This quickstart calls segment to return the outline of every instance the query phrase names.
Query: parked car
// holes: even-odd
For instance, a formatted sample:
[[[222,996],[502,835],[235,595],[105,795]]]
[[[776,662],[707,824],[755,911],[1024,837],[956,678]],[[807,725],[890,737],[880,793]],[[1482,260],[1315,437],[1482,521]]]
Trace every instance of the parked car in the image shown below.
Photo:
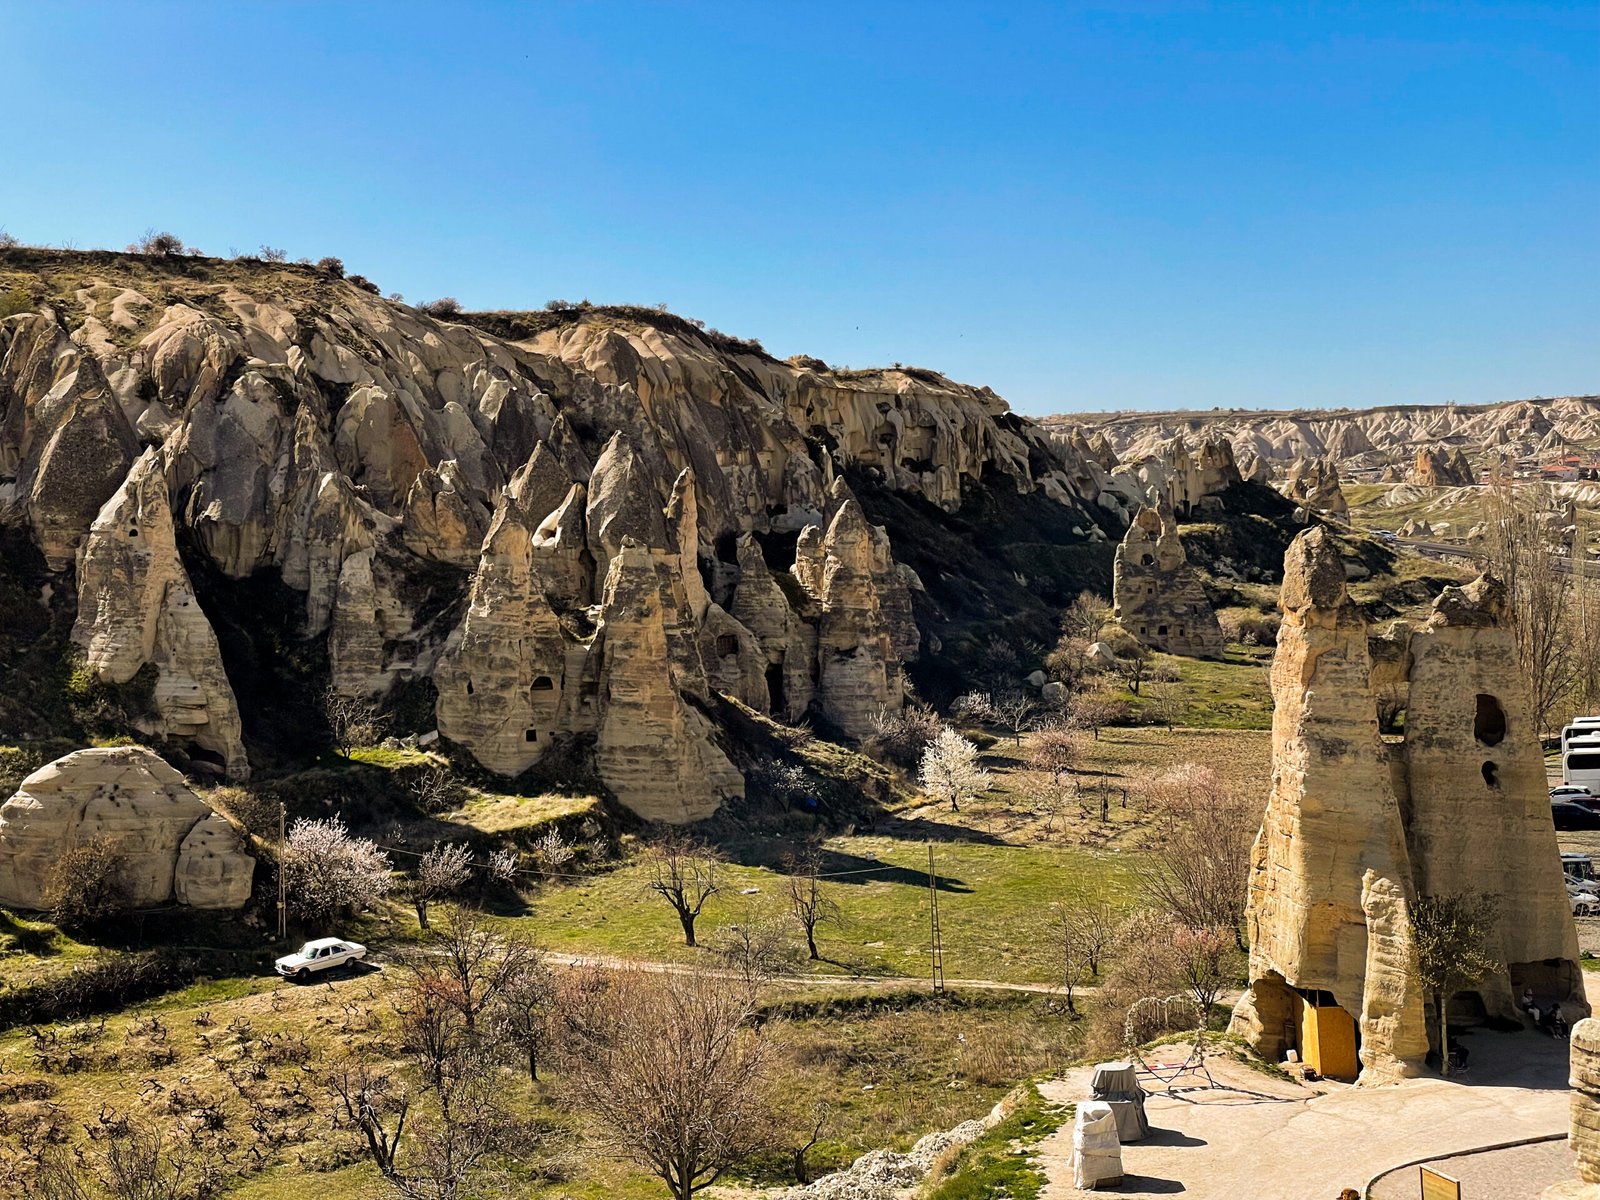
[[[1566,831],[1600,829],[1600,812],[1569,801],[1553,801],[1550,806],[1555,829]]]
[[[302,981],[306,980],[313,974],[353,964],[364,958],[368,948],[359,943],[332,938],[310,940],[296,951],[275,961],[275,968],[280,975]]]
[[[1581,891],[1568,891],[1572,914],[1576,917],[1587,917],[1600,914],[1600,899],[1595,894]]]
[[[1549,789],[1549,795],[1552,801],[1586,797],[1593,798],[1589,788],[1581,785],[1562,784]]]

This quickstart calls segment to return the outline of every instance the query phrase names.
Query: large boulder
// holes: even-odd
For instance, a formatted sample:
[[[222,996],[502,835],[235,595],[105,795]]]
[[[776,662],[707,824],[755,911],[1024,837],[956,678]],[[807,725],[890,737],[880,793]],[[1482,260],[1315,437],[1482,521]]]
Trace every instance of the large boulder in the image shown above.
[[[50,868],[65,851],[101,836],[111,839],[122,859],[122,880],[131,906],[146,907],[175,902],[201,908],[239,908],[249,898],[254,865],[241,836],[185,784],[182,775],[145,747],[87,748],[59,758],[29,775],[0,809],[0,904],[21,909],[43,909]]]

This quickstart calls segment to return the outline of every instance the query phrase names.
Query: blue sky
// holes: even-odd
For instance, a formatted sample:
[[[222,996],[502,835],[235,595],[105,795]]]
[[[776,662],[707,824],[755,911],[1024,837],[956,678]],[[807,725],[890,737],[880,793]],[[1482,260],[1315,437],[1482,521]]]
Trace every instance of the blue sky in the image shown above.
[[[472,308],[533,308],[553,297],[667,305],[787,355],[801,351],[855,367],[906,361],[992,386],[1020,410],[1468,402],[1600,389],[1600,4],[1044,5],[972,3],[83,4],[0,1],[0,74],[11,102],[0,149],[0,225],[27,242],[121,247],[149,227],[169,229],[212,254],[280,245],[293,256],[330,254],[414,302],[450,293]]]

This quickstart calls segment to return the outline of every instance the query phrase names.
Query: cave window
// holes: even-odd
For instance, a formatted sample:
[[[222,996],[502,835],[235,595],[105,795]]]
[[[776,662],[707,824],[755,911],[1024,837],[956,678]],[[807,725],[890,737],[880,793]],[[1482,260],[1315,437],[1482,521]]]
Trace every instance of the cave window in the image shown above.
[[[736,655],[738,651],[738,640],[736,635],[725,634],[716,636],[716,654],[720,657],[726,657]]]
[[[1499,788],[1497,775],[1498,769],[1496,762],[1491,761],[1485,761],[1482,765],[1481,770],[1482,776],[1486,785],[1492,788]]]
[[[474,687],[472,681],[468,679],[465,686],[466,694],[470,696],[474,694]]]
[[[1140,634],[1143,636],[1148,635],[1148,626],[1140,626]]]
[[[1153,555],[1148,553],[1141,555],[1140,564],[1144,566],[1150,566],[1154,564],[1155,560]]]
[[[1176,636],[1180,637],[1184,637],[1184,627],[1180,625],[1176,627]]]
[[[131,538],[138,538],[138,528],[130,528],[128,535]]]
[[[1498,700],[1492,695],[1480,693],[1476,697],[1476,708],[1474,722],[1474,736],[1479,743],[1488,746],[1498,745],[1503,739],[1507,731],[1507,723],[1504,711]]]
[[[536,729],[529,728],[525,730],[524,737],[525,742],[530,743],[536,742],[538,737]]]
[[[531,690],[536,691],[548,691],[553,690],[554,686],[553,681],[550,676],[538,676],[532,683]]]
[[[1168,626],[1164,624],[1158,626],[1157,632],[1158,636],[1164,636],[1168,634]]]

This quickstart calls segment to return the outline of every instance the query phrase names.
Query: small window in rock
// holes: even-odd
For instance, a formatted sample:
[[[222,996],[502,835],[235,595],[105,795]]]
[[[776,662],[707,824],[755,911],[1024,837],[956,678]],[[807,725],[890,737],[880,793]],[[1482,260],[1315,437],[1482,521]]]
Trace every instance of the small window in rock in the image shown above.
[[[525,742],[532,743],[537,741],[537,730],[529,728],[525,730],[524,739],[525,737]]]
[[[465,686],[466,694],[470,696],[470,695],[474,694],[474,687],[472,681],[468,679]]]
[[[1494,761],[1486,761],[1482,764],[1481,771],[1484,781],[1489,787],[1498,788],[1497,765]]]
[[[136,538],[139,536],[137,528],[130,528],[129,533],[129,538]]]
[[[554,685],[551,677],[545,676],[540,676],[535,679],[531,686],[531,690],[536,691],[544,691],[553,690]]]
[[[719,657],[725,657],[736,655],[738,651],[738,640],[736,635],[725,634],[716,636],[716,652]]]
[[[1141,556],[1141,565],[1148,566],[1153,565],[1155,561],[1152,554],[1146,553]]]
[[[1163,624],[1163,625],[1158,626],[1158,636],[1163,636],[1168,634],[1168,626]]]
[[[1487,746],[1497,746],[1503,739],[1507,731],[1507,723],[1504,711],[1498,700],[1492,695],[1479,693],[1476,697],[1476,708],[1474,722],[1474,736],[1478,742]]]

